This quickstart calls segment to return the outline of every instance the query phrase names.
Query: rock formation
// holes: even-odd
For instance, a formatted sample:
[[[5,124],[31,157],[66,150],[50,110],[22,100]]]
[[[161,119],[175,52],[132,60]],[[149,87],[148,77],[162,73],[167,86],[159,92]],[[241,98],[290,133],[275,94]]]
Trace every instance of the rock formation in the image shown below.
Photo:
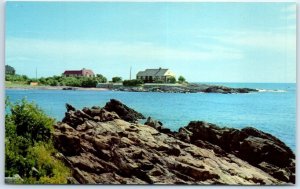
[[[203,122],[192,122],[187,126],[182,128],[177,132],[173,132],[163,127],[162,123],[149,118],[145,125],[135,121],[140,118],[144,118],[141,114],[133,110],[116,100],[111,100],[104,108],[94,107],[77,110],[70,105],[66,105],[68,110],[63,121],[56,124],[53,136],[55,146],[60,153],[56,154],[72,169],[72,177],[68,179],[70,183],[91,184],[241,184],[245,185],[268,184],[279,184],[294,183],[295,159],[293,152],[275,137],[252,128],[246,128],[242,130],[222,128]]]
[[[149,86],[149,85],[140,86],[136,87],[124,86],[116,86],[112,89],[118,91],[137,92],[151,92],[172,93],[196,93],[200,92],[205,93],[220,93],[224,94],[241,93],[259,92],[260,91],[256,89],[246,88],[234,88],[218,85],[212,85],[202,84],[190,83],[192,84],[188,84],[179,86],[175,85],[176,86],[168,85],[156,85],[154,84]]]
[[[106,109],[108,111],[112,112],[116,112],[120,117],[121,118],[126,121],[133,122],[137,121],[139,119],[145,119],[145,118],[141,113],[137,112],[134,110],[121,103],[120,101],[113,99],[111,99],[110,102],[106,103],[105,107],[103,108]]]
[[[225,154],[224,152],[233,154],[238,157],[263,170],[276,178],[285,182],[290,182],[295,183],[295,156],[291,149],[278,139],[270,134],[263,132],[251,127],[247,127],[241,130],[230,128],[221,128],[213,124],[200,121],[195,122],[190,122],[188,126],[184,128],[190,132],[186,134],[189,139],[185,141],[200,147],[205,147],[213,149],[217,153]]]

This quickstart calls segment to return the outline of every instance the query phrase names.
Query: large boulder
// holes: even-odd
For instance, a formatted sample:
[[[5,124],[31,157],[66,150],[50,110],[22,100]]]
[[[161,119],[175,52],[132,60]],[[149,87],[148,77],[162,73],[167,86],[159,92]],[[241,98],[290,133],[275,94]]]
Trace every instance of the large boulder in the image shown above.
[[[106,103],[105,107],[103,108],[110,112],[114,112],[121,118],[126,121],[130,122],[134,122],[138,120],[139,119],[145,119],[145,117],[140,113],[130,108],[119,101],[114,99],[111,99],[110,102]]]

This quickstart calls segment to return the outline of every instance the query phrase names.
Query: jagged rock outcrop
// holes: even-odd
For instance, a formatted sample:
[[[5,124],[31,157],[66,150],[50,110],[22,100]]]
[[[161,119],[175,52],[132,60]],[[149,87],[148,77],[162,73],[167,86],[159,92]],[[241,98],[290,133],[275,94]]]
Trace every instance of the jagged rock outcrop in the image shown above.
[[[137,121],[139,119],[145,119],[145,118],[141,113],[137,112],[134,110],[128,107],[119,101],[114,99],[111,99],[110,102],[106,103],[105,107],[103,108],[110,112],[114,112],[118,114],[120,118],[121,118],[126,121],[133,122]]]
[[[276,178],[285,182],[290,182],[295,183],[295,156],[291,149],[278,139],[270,134],[263,132],[251,127],[248,127],[240,130],[231,128],[221,128],[213,124],[200,121],[191,122],[184,129],[189,132],[185,134],[188,139],[186,141],[201,147],[205,147],[211,149],[220,154],[231,153],[257,167],[265,171]],[[182,135],[182,131],[178,136]]]
[[[140,124],[136,122],[128,122],[134,121],[133,117],[141,114],[132,111],[126,106],[120,102],[112,100],[103,108],[98,107],[86,108],[79,110],[74,109],[67,105],[68,111],[62,122],[59,122],[54,126],[55,130],[53,136],[55,146],[60,152],[59,156],[72,170],[72,177],[68,179],[70,183],[93,184],[97,183],[106,184],[243,184],[247,185],[260,184],[284,184],[288,182],[277,176],[268,174],[275,164],[273,161],[263,161],[264,165],[256,166],[252,165],[238,157],[239,153],[236,154],[219,144],[218,140],[223,137],[226,142],[224,132],[215,128],[216,132],[215,134],[205,131],[210,136],[204,139],[197,129],[198,123],[193,123],[177,132],[162,132],[162,123],[149,118],[146,125]],[[256,134],[246,130],[245,132],[248,136],[261,137]],[[249,147],[240,147],[243,149],[250,149],[256,146],[245,142]],[[278,148],[286,149],[280,142],[275,140]],[[127,116],[126,112],[130,114],[134,113],[135,116]],[[244,142],[247,138],[241,137]],[[273,156],[278,154],[274,151]],[[235,139],[227,139],[231,141]]]

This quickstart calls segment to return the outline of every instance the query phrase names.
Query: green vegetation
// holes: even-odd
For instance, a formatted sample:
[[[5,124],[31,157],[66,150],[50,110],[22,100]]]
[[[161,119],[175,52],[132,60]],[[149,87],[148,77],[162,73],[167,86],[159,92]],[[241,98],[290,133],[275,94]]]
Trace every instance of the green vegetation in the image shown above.
[[[21,75],[13,74],[15,75],[7,74],[6,73],[5,79],[6,81],[19,82],[28,83],[26,82],[30,79],[25,75]]]
[[[103,83],[107,82],[107,79],[103,76],[99,74],[98,73],[96,77],[70,77],[58,76],[48,77],[46,78],[42,77],[36,80],[37,79],[30,79],[26,76],[16,75],[6,75],[6,86],[18,86],[23,87],[24,85],[28,85],[32,82],[38,82],[40,86],[41,85],[46,86],[62,86],[83,87],[96,87],[97,83]]]
[[[176,83],[176,78],[172,76],[168,78],[167,81],[169,83]]]
[[[144,82],[142,80],[136,79],[132,79],[134,80],[124,80],[123,83],[124,86],[139,86],[143,84]]]
[[[41,85],[48,86],[62,86],[83,87],[96,87],[97,83],[105,83],[107,82],[107,78],[100,74],[98,74],[94,77],[68,77],[60,76],[46,77],[42,77],[38,79],[31,79],[24,75],[21,75],[15,74],[15,70],[13,67],[6,65],[6,74],[5,79],[7,88],[8,87],[22,87],[27,86],[32,82],[38,82],[40,86]]]
[[[96,78],[99,83],[106,83],[107,82],[107,78],[100,74],[96,74]]]
[[[178,81],[179,83],[183,83],[187,81],[186,80],[183,76],[179,76]]]
[[[5,74],[8,75],[15,75],[15,70],[12,66],[6,65],[5,66]]]
[[[51,77],[43,78],[38,79],[38,82],[43,85],[58,86],[63,86],[82,87],[96,87],[97,83],[106,83],[107,81],[107,79],[103,76],[101,74],[97,74],[96,77],[73,77],[55,76]]]
[[[113,83],[121,83],[122,82],[122,78],[120,77],[113,77],[112,80]]]
[[[23,178],[23,183],[53,183],[60,184],[67,183],[67,178],[70,174],[70,170],[61,162],[53,156],[56,152],[53,146],[51,138],[51,133],[53,129],[54,119],[49,117],[38,107],[34,104],[30,103],[23,99],[23,100],[12,105],[6,98],[6,109],[8,112],[5,117],[5,176],[8,177],[18,174]]]

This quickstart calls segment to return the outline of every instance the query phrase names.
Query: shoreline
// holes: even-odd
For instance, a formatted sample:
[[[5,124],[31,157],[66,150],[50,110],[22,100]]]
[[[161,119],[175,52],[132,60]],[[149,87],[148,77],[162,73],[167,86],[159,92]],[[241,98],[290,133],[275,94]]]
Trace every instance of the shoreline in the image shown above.
[[[104,88],[89,88],[77,87],[61,86],[27,86],[29,87],[25,86],[22,87],[18,86],[11,86],[9,87],[5,87],[5,90],[9,89],[18,90],[64,90],[64,88],[73,88],[74,90],[85,91],[110,91],[110,89]]]
[[[229,87],[221,85],[197,84],[147,84],[149,83],[139,86],[131,86],[115,85],[113,84],[106,87],[99,87],[87,88],[81,87],[59,86],[6,86],[5,89],[26,90],[69,90],[90,91],[113,91],[136,92],[149,92],[172,93],[213,93],[230,94],[243,93],[262,92],[258,89],[246,88],[237,88]]]
[[[261,93],[265,93],[269,92],[278,93],[282,93],[287,92],[286,90],[272,89],[274,90],[268,89],[252,89],[256,91],[238,92],[231,92],[227,93],[222,91],[222,92],[215,91],[211,92],[199,91],[194,91],[174,90],[168,90],[164,91],[158,88],[154,89],[155,88],[149,89],[150,88],[147,89],[139,87],[130,87],[110,88],[99,88],[95,87],[91,88],[75,87],[61,86],[23,86],[24,87],[16,86],[11,86],[9,87],[5,87],[5,90],[66,90],[66,89],[63,88],[73,88],[68,90],[81,91],[112,91],[133,92],[151,92],[172,93],[218,93],[227,94],[248,93],[254,92]]]

